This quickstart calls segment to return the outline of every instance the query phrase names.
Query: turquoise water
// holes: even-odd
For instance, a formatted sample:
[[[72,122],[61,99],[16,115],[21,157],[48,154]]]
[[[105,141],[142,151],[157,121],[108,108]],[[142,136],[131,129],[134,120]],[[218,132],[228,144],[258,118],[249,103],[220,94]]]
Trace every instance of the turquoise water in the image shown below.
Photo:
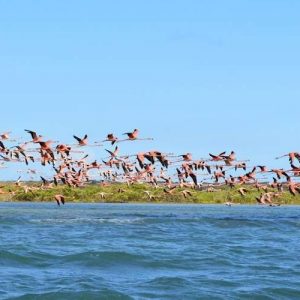
[[[300,207],[276,207],[242,206],[229,207],[217,205],[143,205],[121,204],[68,204],[63,207],[58,207],[53,203],[0,203],[0,299],[300,299]]]

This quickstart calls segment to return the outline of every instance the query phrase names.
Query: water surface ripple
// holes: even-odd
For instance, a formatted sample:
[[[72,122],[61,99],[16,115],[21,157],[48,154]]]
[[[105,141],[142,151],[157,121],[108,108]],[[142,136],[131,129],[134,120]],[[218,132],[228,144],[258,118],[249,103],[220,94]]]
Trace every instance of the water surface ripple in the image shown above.
[[[243,206],[227,207],[219,205],[145,205],[123,204],[68,204],[63,207],[56,207],[54,203],[0,203],[0,299],[251,299],[300,299],[300,207],[293,206],[277,207]]]

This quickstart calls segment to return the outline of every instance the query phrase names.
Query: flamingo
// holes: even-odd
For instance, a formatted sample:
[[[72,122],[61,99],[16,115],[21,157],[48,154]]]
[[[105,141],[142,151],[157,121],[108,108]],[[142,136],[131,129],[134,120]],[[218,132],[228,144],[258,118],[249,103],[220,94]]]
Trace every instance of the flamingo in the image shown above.
[[[78,145],[80,146],[84,146],[88,145],[88,136],[86,133],[85,136],[82,138],[76,137],[78,136],[73,135],[74,139],[76,139],[78,141]]]

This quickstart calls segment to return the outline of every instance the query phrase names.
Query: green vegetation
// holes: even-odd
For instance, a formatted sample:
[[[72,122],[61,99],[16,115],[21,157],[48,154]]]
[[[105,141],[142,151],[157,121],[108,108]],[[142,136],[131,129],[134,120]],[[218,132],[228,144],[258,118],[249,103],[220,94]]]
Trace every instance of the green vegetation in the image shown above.
[[[262,192],[250,186],[245,188],[248,190],[245,196],[241,196],[237,188],[230,188],[226,186],[210,192],[206,190],[199,190],[189,189],[192,195],[184,197],[182,191],[187,189],[176,188],[171,194],[166,194],[163,187],[155,188],[145,184],[134,184],[129,186],[117,183],[106,186],[102,186],[98,184],[90,184],[80,188],[73,188],[66,186],[57,186],[46,188],[40,188],[40,184],[36,183],[28,183],[25,187],[24,185],[18,186],[12,183],[2,183],[1,186],[0,200],[5,201],[54,201],[54,195],[61,194],[65,196],[67,202],[99,202],[116,203],[123,202],[179,203],[219,204],[228,201],[235,203],[246,204],[256,204],[256,197],[259,197]],[[300,195],[293,196],[287,190],[272,200],[274,203],[287,204],[300,204]],[[148,191],[154,197],[150,199],[145,191]],[[271,188],[267,191],[271,192],[276,191]]]

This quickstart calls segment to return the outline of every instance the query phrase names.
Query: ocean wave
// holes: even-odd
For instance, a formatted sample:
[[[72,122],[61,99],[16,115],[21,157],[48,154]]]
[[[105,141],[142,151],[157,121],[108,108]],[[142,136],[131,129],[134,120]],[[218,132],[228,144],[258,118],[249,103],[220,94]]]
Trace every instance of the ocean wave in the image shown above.
[[[0,253],[1,261],[1,265],[19,266],[22,265],[23,267],[27,265],[30,266],[35,265],[37,261],[36,258],[37,257],[32,256],[28,253],[22,255],[22,254],[15,253],[10,251],[1,250]],[[46,256],[45,259],[49,258],[50,257]],[[38,261],[41,262],[41,260]]]
[[[144,265],[146,260],[144,256],[121,251],[91,251],[81,252],[73,254],[61,255],[56,255],[47,253],[41,254],[43,253],[30,252],[23,254],[18,254],[8,251],[0,251],[1,263],[0,265],[5,266],[26,267],[38,267],[55,266],[59,265],[62,266],[72,264],[91,267],[107,266],[118,265],[118,266],[125,265]]]
[[[73,224],[114,224],[118,225],[127,224],[131,224],[140,222],[144,221],[140,218],[104,218],[82,217],[78,217],[76,218],[51,218],[35,219],[31,219],[30,221],[31,223],[42,224],[66,224],[64,225]]]
[[[191,284],[191,281],[185,278],[180,277],[162,276],[161,277],[157,277],[145,283],[147,285],[159,287],[167,288],[182,287],[186,285],[188,285],[187,286]]]
[[[129,296],[116,290],[110,289],[104,289],[96,291],[84,291],[86,290],[76,292],[70,291],[64,291],[66,292],[59,291],[44,293],[34,294],[36,293],[30,293],[19,296],[7,298],[5,299],[18,300],[40,300],[38,299],[45,300],[56,300],[60,299],[67,300],[94,300],[92,299],[99,300],[118,300],[122,299],[127,300],[134,299]]]
[[[66,255],[57,257],[62,263],[74,263],[87,265],[96,267],[100,265],[119,265],[138,264],[144,261],[145,257],[144,256],[130,253],[121,251],[88,251],[79,253]]]

